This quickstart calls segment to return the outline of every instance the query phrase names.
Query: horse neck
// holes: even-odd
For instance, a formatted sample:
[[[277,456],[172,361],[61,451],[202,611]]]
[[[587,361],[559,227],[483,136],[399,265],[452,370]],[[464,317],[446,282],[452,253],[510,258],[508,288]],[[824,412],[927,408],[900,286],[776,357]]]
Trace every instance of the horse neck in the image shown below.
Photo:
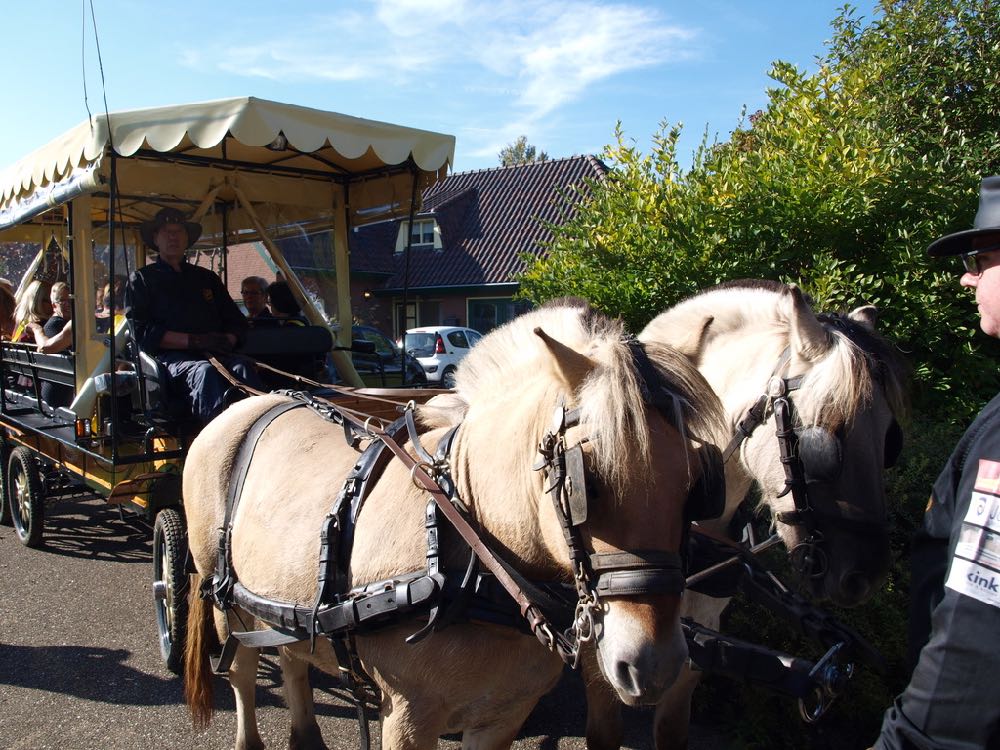
[[[458,493],[477,523],[509,552],[515,565],[527,575],[551,578],[565,566],[566,555],[562,532],[555,517],[551,499],[544,491],[544,474],[532,468],[537,456],[537,447],[550,419],[551,410],[542,406],[533,398],[506,398],[470,407],[454,443],[451,462]]]

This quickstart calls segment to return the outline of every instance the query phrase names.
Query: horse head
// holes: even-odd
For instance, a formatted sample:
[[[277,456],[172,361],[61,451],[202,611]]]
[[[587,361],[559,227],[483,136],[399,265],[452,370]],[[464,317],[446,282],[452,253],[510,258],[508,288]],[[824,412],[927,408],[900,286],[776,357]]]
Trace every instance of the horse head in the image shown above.
[[[514,565],[529,578],[572,583],[577,601],[571,628],[572,638],[595,641],[603,674],[627,703],[654,703],[673,683],[688,653],[678,619],[684,576],[680,555],[687,499],[703,473],[700,448],[691,438],[721,429],[721,411],[710,387],[685,358],[664,346],[643,346],[625,336],[622,325],[577,304],[540,308],[487,335],[462,362],[456,375],[458,404],[443,400],[430,405],[435,423],[442,424],[442,410],[454,409],[461,423],[453,449],[456,483],[471,512],[490,536],[502,543]]]
[[[696,295],[655,319],[639,338],[670,341],[675,338],[699,367],[725,404],[730,428],[732,455],[727,464],[727,514],[730,518],[753,482],[760,488],[762,503],[770,507],[776,528],[809,595],[848,607],[864,601],[884,579],[890,561],[883,471],[894,463],[902,439],[897,417],[903,410],[903,363],[890,344],[875,333],[876,310],[869,306],[841,315],[816,315],[797,288],[771,282],[741,282],[724,284]],[[740,437],[739,423],[750,436]]]

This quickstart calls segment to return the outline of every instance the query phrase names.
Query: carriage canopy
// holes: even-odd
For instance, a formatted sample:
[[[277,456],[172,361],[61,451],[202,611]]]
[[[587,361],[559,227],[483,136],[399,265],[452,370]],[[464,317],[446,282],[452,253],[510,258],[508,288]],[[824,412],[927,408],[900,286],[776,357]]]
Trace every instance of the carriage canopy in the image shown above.
[[[116,112],[91,118],[0,172],[0,242],[33,242],[49,248],[55,243],[73,258],[71,282],[77,301],[84,302],[113,276],[116,280],[147,261],[137,227],[165,206],[176,206],[202,224],[204,230],[195,250],[217,259],[224,274],[227,247],[260,241],[291,286],[312,323],[335,323],[340,346],[350,346],[351,315],[347,234],[353,226],[405,216],[426,186],[445,176],[455,156],[453,136],[250,97],[214,101]],[[101,353],[100,338],[78,309],[78,381],[89,375]],[[307,290],[284,258],[292,248],[297,256],[309,256],[309,267],[333,270],[327,288]],[[360,385],[349,359],[335,353],[339,369],[352,384]]]

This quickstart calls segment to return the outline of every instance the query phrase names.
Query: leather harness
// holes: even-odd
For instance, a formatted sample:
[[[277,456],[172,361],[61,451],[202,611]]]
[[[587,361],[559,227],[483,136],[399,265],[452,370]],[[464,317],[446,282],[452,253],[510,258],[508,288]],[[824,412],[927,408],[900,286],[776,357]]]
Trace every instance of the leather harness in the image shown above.
[[[539,641],[573,668],[578,665],[580,645],[593,636],[593,616],[600,606],[600,596],[633,596],[657,593],[681,594],[685,586],[681,554],[672,551],[637,550],[607,554],[587,554],[579,527],[586,522],[586,471],[581,444],[566,448],[565,431],[579,423],[579,410],[566,410],[561,402],[555,409],[552,425],[539,446],[540,459],[534,468],[548,471],[548,487],[569,548],[577,602],[569,628],[555,626],[571,603],[566,585],[531,583],[499,557],[471,524],[461,499],[456,495],[448,464],[448,453],[458,427],[452,429],[441,442],[434,458],[421,447],[412,415],[412,401],[402,417],[384,430],[303,392],[285,392],[293,399],[270,408],[249,428],[234,463],[224,522],[220,530],[216,572],[203,582],[202,595],[224,611],[237,606],[270,625],[265,631],[232,632],[214,669],[226,672],[239,642],[250,647],[274,646],[326,636],[350,658],[340,664],[353,673],[357,658],[351,658],[351,638],[419,611],[430,611],[429,623],[407,640],[413,642],[453,620],[463,607],[472,611],[502,610],[495,601],[479,602],[478,610],[468,602],[500,589],[514,603],[523,622]],[[312,607],[266,599],[247,590],[237,579],[231,560],[232,524],[253,455],[261,436],[277,418],[303,407],[343,426],[348,442],[357,448],[361,438],[373,438],[349,474],[322,526],[317,595]],[[392,456],[409,469],[413,482],[430,495],[425,515],[427,569],[386,580],[346,589],[354,526],[366,496]],[[443,516],[470,549],[469,562],[459,585],[450,581],[439,568],[439,516]],[[679,411],[638,342],[629,342],[646,398],[658,409]],[[405,427],[417,455],[415,460],[400,444],[399,437]],[[441,610],[446,598],[458,604],[446,617]]]

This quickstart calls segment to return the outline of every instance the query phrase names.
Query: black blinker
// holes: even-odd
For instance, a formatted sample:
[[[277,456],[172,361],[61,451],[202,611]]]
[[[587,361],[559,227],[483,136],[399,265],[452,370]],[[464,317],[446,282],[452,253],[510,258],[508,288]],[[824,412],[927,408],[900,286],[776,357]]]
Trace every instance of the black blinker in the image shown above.
[[[565,492],[568,508],[566,508],[572,526],[579,526],[586,522],[588,514],[588,504],[585,465],[582,447],[579,443],[565,452],[565,465],[566,469]]]
[[[685,510],[685,515],[688,521],[708,520],[720,517],[724,512],[726,504],[726,490],[723,460],[721,450],[713,444],[704,443],[698,450],[701,461],[701,474],[690,490]]]
[[[798,434],[798,452],[807,482],[813,481],[828,482],[836,480],[840,474],[842,466],[841,444],[835,435],[823,428],[814,426],[803,429]]]

